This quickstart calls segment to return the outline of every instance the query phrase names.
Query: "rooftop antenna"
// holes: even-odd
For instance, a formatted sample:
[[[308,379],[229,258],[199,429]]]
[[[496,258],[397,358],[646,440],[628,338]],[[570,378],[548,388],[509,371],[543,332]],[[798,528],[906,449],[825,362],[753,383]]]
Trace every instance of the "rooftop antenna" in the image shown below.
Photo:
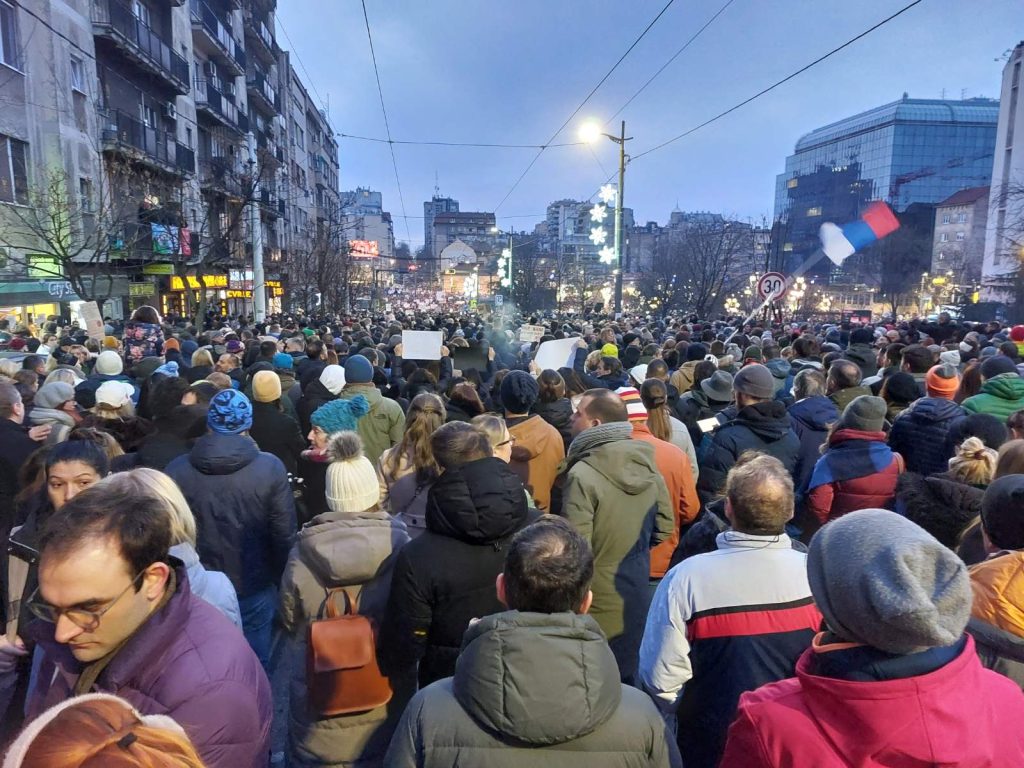
[[[434,198],[439,197],[439,192],[438,173],[435,168],[435,177]]]

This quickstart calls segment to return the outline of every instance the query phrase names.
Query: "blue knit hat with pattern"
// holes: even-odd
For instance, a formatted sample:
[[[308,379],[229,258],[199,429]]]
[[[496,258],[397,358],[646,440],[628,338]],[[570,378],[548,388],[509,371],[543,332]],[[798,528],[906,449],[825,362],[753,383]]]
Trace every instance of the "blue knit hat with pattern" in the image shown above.
[[[217,393],[210,402],[207,418],[208,428],[217,434],[238,434],[249,430],[252,425],[252,406],[248,398],[239,391],[232,389],[226,389]]]
[[[310,418],[311,424],[319,428],[328,434],[333,434],[340,431],[356,431],[358,420],[369,411],[369,403],[363,395],[358,395],[349,399],[339,399],[327,402],[316,410]]]

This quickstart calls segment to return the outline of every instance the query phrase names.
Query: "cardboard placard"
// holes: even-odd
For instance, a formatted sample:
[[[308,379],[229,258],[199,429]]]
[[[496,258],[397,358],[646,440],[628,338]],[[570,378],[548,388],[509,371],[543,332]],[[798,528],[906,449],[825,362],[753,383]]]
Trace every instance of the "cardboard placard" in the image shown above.
[[[534,343],[540,341],[541,337],[546,334],[546,328],[541,325],[534,325],[524,324],[519,329],[519,341]]]
[[[100,341],[105,337],[103,319],[97,303],[94,301],[84,302],[78,309],[86,329],[89,338]]]
[[[411,331],[407,330],[402,332],[403,359],[418,360],[439,360],[441,356],[441,347],[443,343],[443,333],[439,331]]]
[[[538,347],[534,360],[537,366],[541,370],[551,369],[556,370],[561,367],[571,367],[579,339],[575,338],[567,338],[547,341],[543,343]]]

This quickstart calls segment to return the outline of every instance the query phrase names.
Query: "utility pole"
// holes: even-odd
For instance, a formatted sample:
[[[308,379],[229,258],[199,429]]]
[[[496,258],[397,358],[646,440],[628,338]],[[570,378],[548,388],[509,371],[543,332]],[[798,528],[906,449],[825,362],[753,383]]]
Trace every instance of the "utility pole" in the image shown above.
[[[259,207],[260,183],[256,141],[254,133],[250,131],[247,135],[247,139],[252,177],[251,190],[251,198],[249,204],[250,225],[253,255],[253,281],[252,286],[253,298],[254,318],[257,323],[262,322],[266,319],[266,292],[263,262],[263,241]]]
[[[622,245],[623,241],[623,215],[624,177],[626,160],[625,143],[627,139],[624,119],[621,123],[620,137],[610,137],[619,147],[618,188],[616,198],[614,236],[614,245],[616,265],[615,274],[614,301],[614,311],[619,314],[622,310],[623,286],[623,274],[624,270]]]

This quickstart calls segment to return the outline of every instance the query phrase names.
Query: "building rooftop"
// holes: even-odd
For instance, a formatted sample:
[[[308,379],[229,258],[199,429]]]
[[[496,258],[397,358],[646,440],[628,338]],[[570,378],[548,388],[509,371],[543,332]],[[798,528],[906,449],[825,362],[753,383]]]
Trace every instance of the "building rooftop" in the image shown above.
[[[464,221],[473,221],[481,219],[494,220],[496,214],[488,212],[447,212],[435,214],[434,223],[456,223]]]
[[[979,97],[964,100],[912,99],[904,93],[904,98],[866,111],[819,128],[801,137],[796,144],[796,153],[836,140],[898,122],[977,124],[998,124],[999,100]]]
[[[983,198],[987,198],[990,190],[990,186],[981,186],[961,190],[955,193],[946,199],[938,203],[936,207],[945,207],[966,205],[970,205]]]

